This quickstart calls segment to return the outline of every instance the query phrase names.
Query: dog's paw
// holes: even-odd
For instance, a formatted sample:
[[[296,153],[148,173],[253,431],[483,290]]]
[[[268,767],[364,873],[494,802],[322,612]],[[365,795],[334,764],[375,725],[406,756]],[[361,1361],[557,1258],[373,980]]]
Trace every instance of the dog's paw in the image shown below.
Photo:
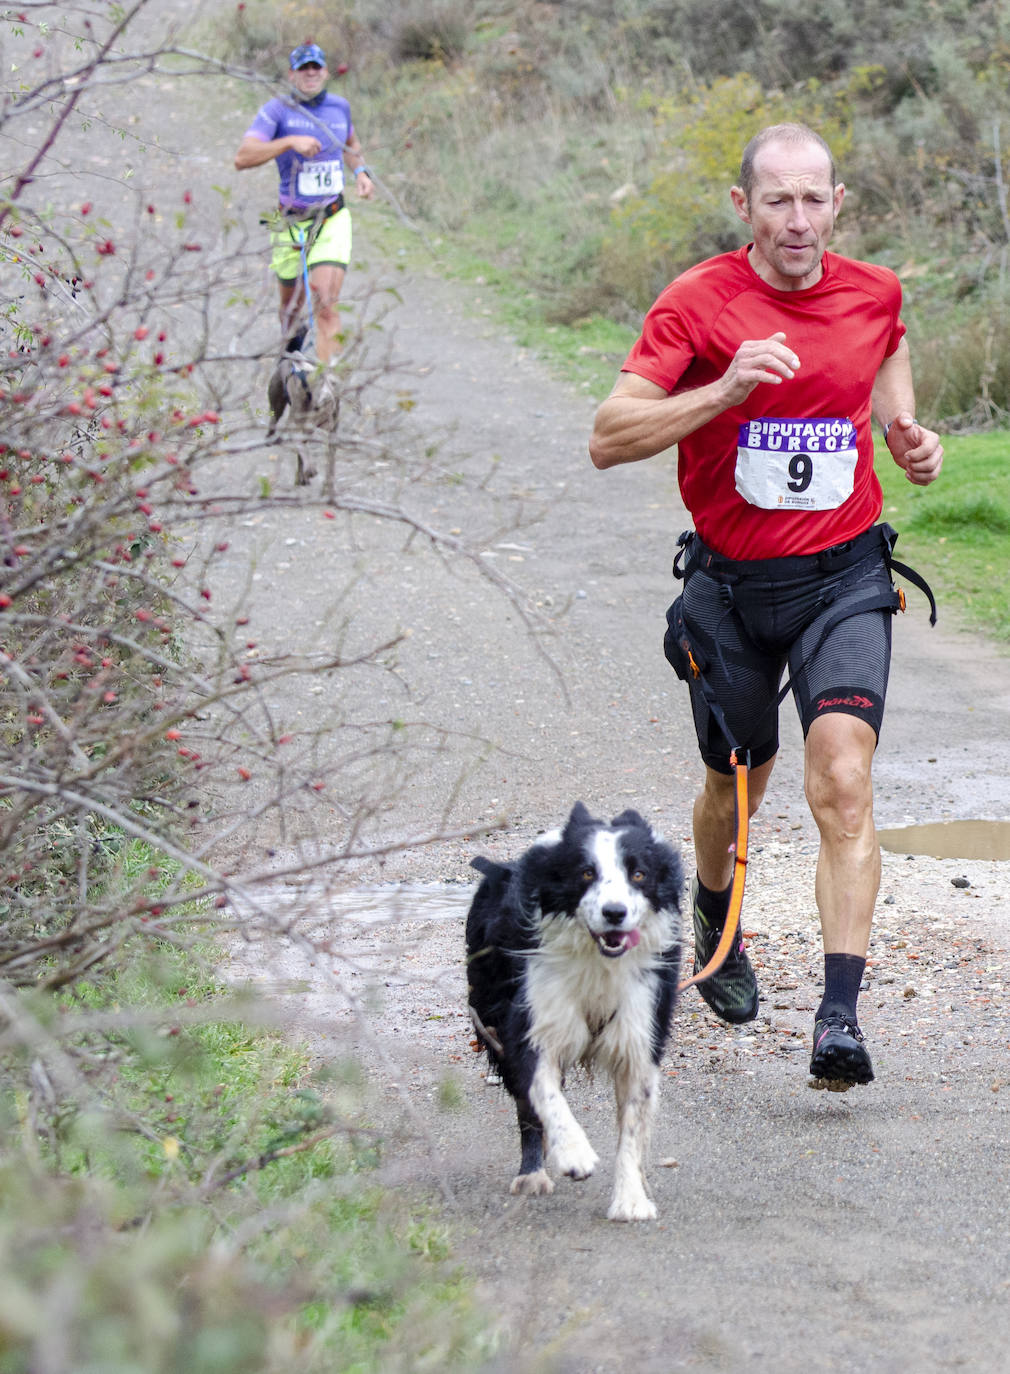
[[[510,1187],[510,1194],[520,1196],[547,1196],[554,1192],[554,1184],[545,1170],[541,1169],[531,1173],[517,1175],[513,1180]]]
[[[572,1137],[550,1151],[549,1161],[555,1172],[575,1180],[581,1180],[591,1176],[599,1159],[586,1137],[580,1131],[581,1139]]]
[[[657,1219],[657,1210],[655,1205],[643,1192],[633,1196],[626,1194],[620,1196],[615,1194],[607,1214],[609,1220],[620,1222],[651,1221]]]

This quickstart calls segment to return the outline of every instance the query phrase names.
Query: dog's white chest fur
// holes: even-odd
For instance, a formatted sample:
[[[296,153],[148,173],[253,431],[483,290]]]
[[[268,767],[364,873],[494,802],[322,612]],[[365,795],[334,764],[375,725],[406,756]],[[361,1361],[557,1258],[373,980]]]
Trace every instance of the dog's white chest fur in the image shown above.
[[[531,956],[526,979],[526,994],[530,1015],[529,1042],[558,1060],[563,1070],[579,1062],[591,1063],[601,1059],[611,1070],[620,1060],[627,1064],[649,1054],[654,995],[650,974],[654,956],[640,945],[617,961],[603,958],[583,925],[563,916],[544,921],[539,949]]]

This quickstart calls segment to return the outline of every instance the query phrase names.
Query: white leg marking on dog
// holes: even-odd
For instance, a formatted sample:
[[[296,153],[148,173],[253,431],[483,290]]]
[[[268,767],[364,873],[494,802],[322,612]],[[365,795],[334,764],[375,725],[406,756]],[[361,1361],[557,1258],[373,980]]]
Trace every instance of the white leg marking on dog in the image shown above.
[[[541,1054],[530,1088],[530,1100],[543,1126],[547,1143],[547,1161],[556,1173],[576,1179],[588,1178],[594,1171],[598,1158],[583,1130],[574,1117],[562,1092],[559,1070]]]
[[[656,1219],[657,1209],[648,1195],[644,1171],[651,1121],[656,1106],[659,1084],[659,1070],[651,1063],[645,1071],[621,1069],[615,1075],[619,1136],[616,1159],[614,1196],[608,1212],[608,1219],[625,1222]]]

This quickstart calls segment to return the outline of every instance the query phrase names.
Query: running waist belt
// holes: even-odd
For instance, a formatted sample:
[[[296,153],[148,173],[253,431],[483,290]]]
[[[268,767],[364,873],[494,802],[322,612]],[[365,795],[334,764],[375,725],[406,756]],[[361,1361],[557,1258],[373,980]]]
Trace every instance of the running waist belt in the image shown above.
[[[263,226],[269,228],[278,228],[277,216],[278,214],[291,236],[291,226],[294,222],[312,220],[313,224],[309,232],[309,245],[315,238],[324,222],[344,208],[345,202],[342,192],[335,199],[321,206],[303,210],[281,206],[275,214],[261,216],[259,222]],[[296,242],[292,234],[292,242]]]
[[[281,215],[287,220],[298,220],[315,219],[324,221],[337,213],[344,208],[345,200],[342,192],[334,200],[321,206],[304,209],[297,209],[293,207],[279,207]]]

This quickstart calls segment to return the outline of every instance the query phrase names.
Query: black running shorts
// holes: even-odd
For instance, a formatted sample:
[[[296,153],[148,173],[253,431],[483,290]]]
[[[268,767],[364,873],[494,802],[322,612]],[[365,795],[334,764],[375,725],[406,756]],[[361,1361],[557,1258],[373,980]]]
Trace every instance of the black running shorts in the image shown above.
[[[879,737],[889,673],[893,604],[845,613],[861,604],[896,600],[882,544],[863,535],[857,548],[871,549],[846,566],[832,569],[826,555],[736,562],[713,556],[693,559],[680,603],[684,626],[737,744],[749,752],[751,767],[767,762],[778,752],[778,698],[783,674],[787,671],[805,737],[814,718],[838,711],[866,720]],[[703,759],[715,771],[731,773],[728,744],[697,680],[687,671],[696,730]]]

